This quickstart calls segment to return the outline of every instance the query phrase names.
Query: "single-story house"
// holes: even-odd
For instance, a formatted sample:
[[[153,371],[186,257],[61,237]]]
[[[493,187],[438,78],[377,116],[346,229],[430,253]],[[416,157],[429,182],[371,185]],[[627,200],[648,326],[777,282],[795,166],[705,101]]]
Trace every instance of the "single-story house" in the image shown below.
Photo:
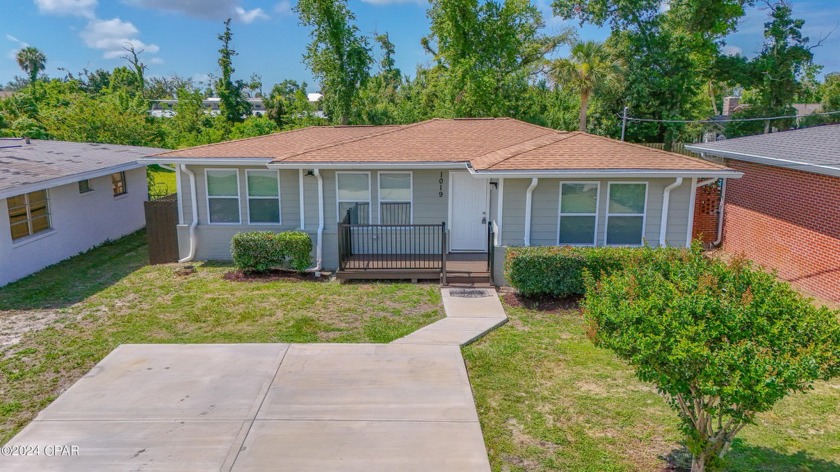
[[[780,277],[815,295],[835,302],[840,301],[840,124],[815,127],[686,146],[689,150],[724,159],[726,165],[744,174],[742,179],[724,184],[724,200],[723,249],[728,253],[741,254],[770,269],[775,269]]]
[[[154,148],[41,140],[22,140],[0,139],[0,286],[4,285],[100,244],[140,229],[145,225],[143,203],[148,197],[145,164],[138,163],[139,158],[163,150]]]
[[[179,201],[178,240],[182,259],[230,259],[230,240],[236,232],[259,230],[279,231],[301,229],[311,235],[315,244],[313,270],[335,270],[342,278],[421,278],[494,276],[495,283],[503,283],[502,263],[506,246],[551,245],[686,245],[690,243],[695,190],[700,185],[740,176],[740,172],[703,160],[579,132],[563,132],[507,118],[486,119],[434,119],[409,125],[312,127],[269,135],[166,152],[143,160],[147,163],[176,164]]]

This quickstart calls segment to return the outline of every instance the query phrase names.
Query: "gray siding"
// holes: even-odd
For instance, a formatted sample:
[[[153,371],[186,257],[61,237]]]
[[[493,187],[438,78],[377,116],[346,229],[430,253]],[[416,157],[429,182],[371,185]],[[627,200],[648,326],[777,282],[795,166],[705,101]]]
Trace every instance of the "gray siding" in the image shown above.
[[[240,167],[240,209],[243,223],[238,225],[208,224],[205,175],[205,166],[189,166],[196,176],[199,225],[196,231],[198,241],[195,259],[230,259],[230,240],[236,232],[262,230],[281,231],[300,229],[299,174],[297,170],[280,170],[282,225],[247,225],[247,199],[245,193],[245,167]],[[552,178],[541,178],[533,193],[531,245],[557,245],[560,183],[564,181],[598,181],[600,186],[597,232],[597,245],[604,245],[609,182],[648,182],[648,189],[644,238],[650,245],[658,245],[663,192],[665,187],[673,183],[674,179],[616,179],[606,180],[584,179],[564,180]],[[449,170],[422,169],[413,171],[413,223],[418,224],[437,224],[448,221],[449,205]],[[524,246],[525,222],[525,196],[532,179],[504,179],[502,233],[499,238],[502,246]],[[324,188],[324,222],[322,268],[333,271],[337,266],[337,229],[336,170],[321,170]],[[669,245],[685,246],[690,212],[689,208],[691,179],[684,179],[683,184],[672,191],[666,240]],[[303,175],[305,230],[315,241],[318,225],[318,204],[317,179],[311,175]],[[184,224],[178,227],[180,255],[185,257],[189,251],[188,228],[192,213],[190,202],[188,175],[182,173],[181,199],[184,215]],[[371,193],[371,222],[379,222],[378,188],[378,171],[370,171]],[[491,186],[490,218],[496,219],[499,191]],[[501,276],[504,251],[502,247],[497,253],[496,277]],[[222,165],[212,168],[230,168]]]
[[[556,245],[559,226],[559,194],[561,182],[599,182],[599,203],[596,235],[597,245],[604,245],[607,220],[606,214],[608,202],[608,182],[648,182],[644,238],[651,245],[658,245],[662,211],[663,194],[665,187],[673,183],[675,179],[612,179],[608,180],[586,179],[569,180],[563,179],[541,178],[533,192],[532,201],[531,246]],[[524,246],[525,226],[525,211],[526,193],[532,179],[504,179],[504,200],[502,234],[502,242],[504,246]],[[689,206],[691,179],[684,179],[682,185],[672,190],[666,238],[668,244],[674,246],[685,246],[690,212]]]
[[[196,260],[230,260],[230,240],[237,232],[262,230],[273,231],[284,231],[300,229],[300,217],[299,174],[297,170],[280,170],[281,214],[282,225],[247,225],[247,200],[245,192],[245,167],[239,167],[241,225],[221,224],[208,224],[208,215],[206,193],[205,168],[237,168],[229,166],[189,166],[196,176],[196,184],[199,225],[196,229],[197,241]],[[417,170],[413,173],[413,220],[415,224],[437,224],[448,221],[448,171],[434,170]],[[322,252],[322,267],[332,271],[338,266],[337,241],[337,226],[338,218],[336,191],[336,170],[321,170],[324,189],[324,226]],[[317,236],[318,220],[318,203],[317,178],[311,175],[303,175],[305,230],[315,240]],[[180,257],[185,257],[189,251],[189,226],[192,217],[189,190],[189,179],[187,173],[182,173],[182,195],[181,203],[184,209],[184,224],[178,227]],[[379,222],[378,189],[378,171],[370,171],[371,193],[371,222]],[[443,196],[439,195],[442,179]],[[257,170],[261,167],[249,167]]]

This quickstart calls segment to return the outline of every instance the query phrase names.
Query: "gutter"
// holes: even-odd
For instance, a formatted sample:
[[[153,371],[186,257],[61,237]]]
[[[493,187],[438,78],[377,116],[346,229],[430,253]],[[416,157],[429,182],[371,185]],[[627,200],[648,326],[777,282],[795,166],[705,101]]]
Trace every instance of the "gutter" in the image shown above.
[[[259,164],[266,165],[271,162],[271,158],[237,158],[233,157],[225,158],[177,158],[155,157],[142,158],[138,161],[141,165],[156,164],[178,164],[201,165],[231,165],[235,166],[248,165],[257,165]]]
[[[191,208],[192,220],[189,229],[189,242],[190,246],[188,256],[179,260],[179,263],[189,262],[193,260],[195,256],[197,243],[197,239],[195,234],[195,230],[198,224],[197,198],[196,189],[196,178],[194,172],[192,171],[184,165],[180,166],[184,172],[188,174],[190,183],[191,203],[192,207]]]
[[[660,247],[666,247],[666,235],[667,229],[670,198],[670,191],[679,186],[683,183],[683,177],[677,177],[674,182],[666,187],[663,192],[663,198],[661,222],[659,236],[659,243]]]
[[[727,178],[739,178],[743,176],[742,172],[722,169],[718,170],[659,170],[634,169],[574,170],[541,170],[489,171],[483,170],[479,171],[469,168],[470,173],[477,178],[532,178],[536,177],[555,178],[620,178],[624,177],[641,178],[675,178],[680,177],[695,178],[704,177]]]
[[[314,267],[304,270],[307,272],[314,272],[318,277],[322,266],[322,255],[324,223],[324,192],[323,179],[318,168],[313,170],[313,175],[316,177],[318,186],[318,223],[316,245],[316,262]]]
[[[728,151],[706,148],[698,146],[686,146],[686,149],[701,155],[709,154],[717,157],[749,162],[802,171],[840,177],[840,167],[836,166],[807,163],[792,160]],[[714,174],[709,174],[709,176],[714,176]]]
[[[532,208],[532,194],[538,183],[539,178],[532,178],[531,183],[526,192],[526,198],[524,238],[524,246],[530,246],[531,232]]]
[[[727,179],[723,179],[721,185],[721,193],[718,220],[717,238],[712,244],[716,247],[720,246],[722,242],[725,205],[726,185]]]

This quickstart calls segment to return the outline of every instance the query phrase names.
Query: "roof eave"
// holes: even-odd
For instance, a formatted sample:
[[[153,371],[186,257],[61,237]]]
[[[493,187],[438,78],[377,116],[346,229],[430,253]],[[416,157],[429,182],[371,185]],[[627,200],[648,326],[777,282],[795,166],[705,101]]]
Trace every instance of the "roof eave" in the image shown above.
[[[828,166],[778,158],[748,154],[744,153],[706,148],[699,146],[686,146],[686,149],[701,154],[708,154],[723,158],[728,158],[743,161],[767,165],[775,167],[786,168],[807,172],[840,177],[840,166]]]
[[[731,178],[736,179],[742,177],[744,173],[728,169],[691,170],[665,169],[661,170],[643,169],[554,169],[530,170],[478,170],[470,169],[471,173],[477,177],[532,178],[537,177],[560,178],[620,178],[624,177],[641,178],[674,178],[678,177],[701,178]]]
[[[118,172],[127,171],[143,167],[146,165],[137,161],[121,164],[84,172],[59,177],[29,184],[0,189],[0,198],[7,198],[23,194],[52,188],[77,182],[84,180],[96,178],[112,174]]]
[[[237,157],[189,157],[175,157],[149,156],[139,160],[143,165],[160,164],[178,164],[201,165],[249,165],[260,164],[264,165],[271,162],[271,158]]]
[[[270,162],[267,167],[274,169],[333,169],[337,170],[350,169],[417,169],[466,169],[470,166],[468,162],[374,162],[367,161],[353,162],[326,162],[309,161],[305,162]]]

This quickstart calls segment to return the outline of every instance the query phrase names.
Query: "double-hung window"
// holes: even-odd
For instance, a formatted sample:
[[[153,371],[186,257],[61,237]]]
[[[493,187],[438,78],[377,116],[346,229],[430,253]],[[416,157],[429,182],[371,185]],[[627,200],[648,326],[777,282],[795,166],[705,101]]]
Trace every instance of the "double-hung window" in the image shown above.
[[[241,222],[240,215],[239,182],[239,173],[237,169],[208,169],[204,172],[206,176],[209,223],[224,224],[237,224]]]
[[[561,183],[558,244],[563,245],[595,245],[597,219],[599,184],[595,182],[575,182],[567,183]]]
[[[349,223],[354,224],[370,224],[370,203],[371,197],[370,178],[370,174],[366,172],[337,172],[337,187],[338,217],[339,221],[344,221],[345,217],[349,214]]]
[[[393,225],[404,225],[411,224],[412,220],[412,172],[379,172],[378,176],[379,180],[379,218],[380,224]]]
[[[619,183],[611,182],[609,186],[609,199],[607,211],[606,245],[641,246],[643,241],[647,194],[647,183]]]
[[[118,172],[111,175],[113,195],[116,197],[127,193],[126,178],[125,172]]]
[[[46,189],[33,192],[8,198],[7,203],[10,224],[11,236],[13,241],[51,229],[48,197]]]
[[[279,173],[275,170],[252,170],[246,170],[246,181],[248,201],[248,211],[249,223],[254,224],[277,224],[281,223],[279,184]]]

